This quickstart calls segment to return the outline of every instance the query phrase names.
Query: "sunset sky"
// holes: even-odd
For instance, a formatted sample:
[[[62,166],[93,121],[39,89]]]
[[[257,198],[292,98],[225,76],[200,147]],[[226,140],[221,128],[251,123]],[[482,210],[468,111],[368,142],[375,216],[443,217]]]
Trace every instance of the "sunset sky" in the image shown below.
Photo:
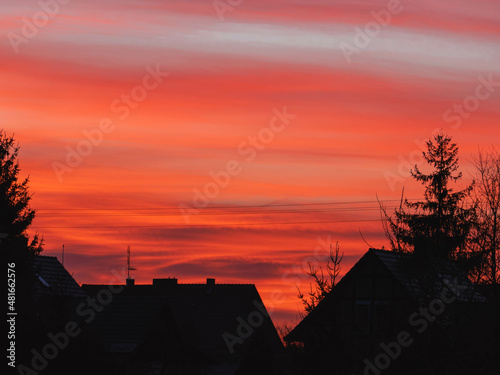
[[[135,283],[151,283],[152,278],[175,276],[181,283],[202,282],[212,276],[219,283],[255,283],[275,322],[297,322],[299,310],[296,283],[307,292],[303,264],[325,254],[329,243],[338,243],[344,256],[343,274],[369,249],[359,232],[372,247],[387,246],[381,224],[376,195],[391,208],[397,203],[404,185],[407,198],[420,198],[422,188],[409,177],[408,168],[420,161],[422,146],[437,128],[451,135],[460,148],[460,162],[465,178],[458,186],[465,186],[472,170],[470,160],[479,148],[498,146],[500,107],[500,2],[496,0],[331,1],[319,0],[186,0],[27,1],[1,2],[0,113],[3,128],[20,142],[21,176],[30,176],[31,206],[39,211],[29,234],[41,233],[45,240],[45,254],[60,257],[65,244],[65,266],[79,283],[105,283],[126,266],[126,248],[131,245]]]

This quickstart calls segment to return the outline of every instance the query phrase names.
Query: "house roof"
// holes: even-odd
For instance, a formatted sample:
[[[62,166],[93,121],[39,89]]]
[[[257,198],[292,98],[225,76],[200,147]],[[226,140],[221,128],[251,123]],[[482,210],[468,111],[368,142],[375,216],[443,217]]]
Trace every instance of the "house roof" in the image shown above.
[[[235,328],[238,316],[245,319],[251,311],[256,309],[252,302],[261,300],[255,285],[249,284],[181,284],[173,283],[162,285],[128,285],[114,298],[112,303],[101,312],[104,318],[97,317],[98,325],[103,325],[103,336],[109,348],[121,348],[125,351],[132,351],[140,344],[151,328],[152,322],[161,315],[173,321],[168,323],[180,334],[184,342],[195,348],[207,353],[217,351],[228,351],[223,336],[225,332]],[[85,285],[81,287],[91,296],[97,295],[98,291],[109,286],[103,285]],[[130,333],[122,332],[131,329]]]
[[[38,255],[33,257],[32,263],[32,267],[35,274],[34,294],[37,298],[43,295],[57,295],[71,297],[86,297],[87,295],[80,287],[74,279],[58,260],[56,257],[50,256],[44,256]]]
[[[461,302],[486,302],[486,298],[458,267],[456,263],[450,260],[428,263],[423,266],[416,264],[412,255],[408,253],[400,253],[391,251],[375,249],[368,250],[373,253],[400,283],[413,297],[419,303],[430,298],[439,295],[440,291],[445,287],[449,288],[456,291],[456,299]]]
[[[226,285],[181,285],[175,290],[169,293],[167,297],[168,304],[178,325],[185,326],[194,325],[200,349],[213,349],[224,345],[223,336],[224,332],[230,329],[238,316],[246,317],[251,311],[253,301],[261,301],[255,285]]]
[[[290,341],[296,340],[301,331],[308,325],[321,320],[321,316],[328,313],[336,294],[351,280],[356,277],[357,272],[366,262],[379,261],[407,292],[409,296],[419,304],[429,303],[429,299],[438,297],[445,286],[455,292],[457,301],[464,302],[487,302],[486,298],[468,279],[459,269],[454,262],[447,260],[424,265],[416,262],[412,254],[376,249],[372,248],[362,256],[360,260],[349,270],[330,293],[287,335],[286,339]]]
[[[160,315],[165,305],[165,301],[163,298],[130,296],[126,297],[120,296],[115,296],[109,305],[106,305],[103,311],[97,313],[96,317],[91,326],[98,333],[104,347],[105,351],[115,353],[128,353],[132,352],[142,343],[144,339],[151,330],[155,321]]]

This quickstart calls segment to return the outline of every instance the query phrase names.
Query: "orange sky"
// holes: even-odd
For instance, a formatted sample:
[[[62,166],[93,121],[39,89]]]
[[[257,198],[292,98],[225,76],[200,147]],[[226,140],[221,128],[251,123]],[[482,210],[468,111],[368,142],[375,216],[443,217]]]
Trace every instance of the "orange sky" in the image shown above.
[[[500,99],[500,4],[494,0],[401,1],[390,8],[387,1],[244,1],[219,15],[212,1],[59,1],[19,1],[1,6],[0,77],[0,113],[5,131],[14,133],[21,146],[20,160],[23,176],[30,174],[33,207],[39,210],[31,231],[45,235],[45,254],[60,256],[63,243],[66,249],[65,265],[79,283],[108,282],[112,271],[126,266],[126,245],[132,246],[133,275],[138,283],[150,283],[152,278],[175,276],[182,282],[202,282],[209,276],[222,283],[255,283],[276,322],[297,321],[296,283],[307,289],[301,266],[325,250],[318,241],[338,243],[345,254],[343,273],[368,249],[358,231],[373,247],[387,246],[379,219],[375,194],[394,206],[404,184],[409,197],[418,197],[421,189],[408,177],[407,166],[416,163],[422,142],[430,137],[434,129],[441,128],[458,142],[464,175],[468,178],[471,158],[479,147],[498,146]],[[358,31],[378,27],[364,46]],[[358,52],[346,55],[346,45],[354,46]],[[372,26],[378,16],[389,22]],[[220,186],[214,185],[213,173],[218,175]]]

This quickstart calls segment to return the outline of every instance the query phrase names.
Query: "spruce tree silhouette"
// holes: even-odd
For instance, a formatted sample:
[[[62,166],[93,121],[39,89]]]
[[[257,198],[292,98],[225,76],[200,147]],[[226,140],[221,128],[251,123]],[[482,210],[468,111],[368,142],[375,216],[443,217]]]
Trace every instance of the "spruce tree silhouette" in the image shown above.
[[[382,207],[382,211],[388,223],[391,245],[394,251],[413,252],[419,256],[435,259],[457,258],[465,248],[473,226],[476,221],[476,215],[475,206],[467,207],[466,200],[470,195],[473,188],[472,184],[461,190],[456,191],[450,186],[462,178],[462,173],[458,172],[458,146],[452,142],[452,138],[443,134],[439,134],[427,142],[427,151],[423,152],[423,156],[428,165],[432,167],[431,172],[425,173],[416,165],[411,172],[412,177],[425,186],[424,201],[411,202],[406,199],[399,209],[394,212],[395,218],[389,216]]]
[[[19,146],[16,144],[13,136],[7,136],[5,131],[0,130],[0,238],[0,244],[4,257],[6,251],[15,243],[21,239],[27,240],[28,238],[26,231],[35,217],[36,211],[29,206],[31,196],[28,189],[29,177],[25,178],[23,181],[19,181],[19,175],[20,169],[18,160]],[[43,250],[43,239],[36,233],[28,247],[31,253],[37,255]]]

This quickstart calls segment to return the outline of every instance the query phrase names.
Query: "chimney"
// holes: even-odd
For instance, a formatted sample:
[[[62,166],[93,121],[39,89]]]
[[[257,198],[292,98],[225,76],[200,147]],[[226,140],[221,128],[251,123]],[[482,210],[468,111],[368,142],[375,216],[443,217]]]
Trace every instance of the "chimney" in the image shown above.
[[[206,284],[209,285],[215,285],[215,278],[207,278],[206,280]]]
[[[163,287],[174,286],[178,284],[178,281],[175,277],[171,278],[167,278],[153,279],[153,286],[159,287],[161,288]]]
[[[127,287],[134,286],[135,284],[135,279],[131,278],[127,278],[126,281],[126,285]]]

